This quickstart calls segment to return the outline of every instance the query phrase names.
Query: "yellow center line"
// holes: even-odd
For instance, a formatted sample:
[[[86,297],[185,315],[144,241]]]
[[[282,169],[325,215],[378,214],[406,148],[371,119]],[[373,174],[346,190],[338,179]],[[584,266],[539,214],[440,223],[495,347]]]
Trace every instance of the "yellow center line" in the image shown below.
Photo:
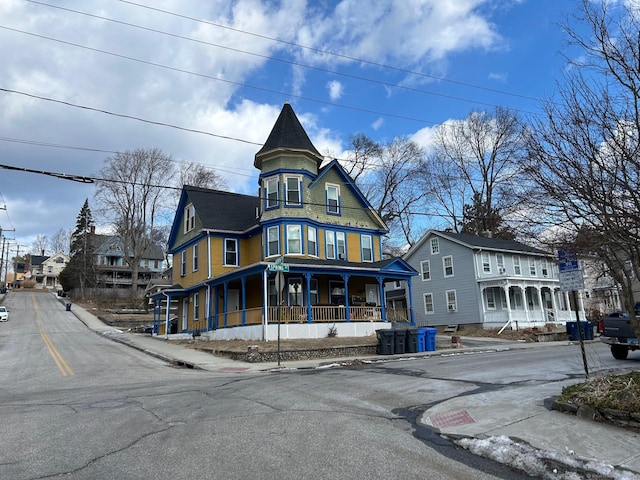
[[[43,325],[38,306],[35,299],[35,294],[32,294],[32,300],[36,314],[36,322],[40,330],[40,334],[48,350],[63,376],[68,376],[66,375],[75,376],[74,372],[64,359],[48,336],[44,331],[44,325]]]

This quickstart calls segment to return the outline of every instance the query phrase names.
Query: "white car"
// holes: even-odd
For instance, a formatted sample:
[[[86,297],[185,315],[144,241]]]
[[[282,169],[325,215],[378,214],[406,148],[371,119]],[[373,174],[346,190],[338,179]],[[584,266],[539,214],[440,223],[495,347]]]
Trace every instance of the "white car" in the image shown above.
[[[9,312],[5,306],[0,306],[0,322],[4,322],[8,321]]]

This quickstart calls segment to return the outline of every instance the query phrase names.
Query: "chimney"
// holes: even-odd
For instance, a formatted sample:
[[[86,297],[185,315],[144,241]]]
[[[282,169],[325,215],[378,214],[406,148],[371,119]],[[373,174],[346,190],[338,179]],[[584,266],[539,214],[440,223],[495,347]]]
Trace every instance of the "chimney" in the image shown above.
[[[95,234],[95,225],[91,225],[90,228],[90,232],[91,234]]]
[[[41,256],[45,256],[45,251],[43,248],[41,251]]]

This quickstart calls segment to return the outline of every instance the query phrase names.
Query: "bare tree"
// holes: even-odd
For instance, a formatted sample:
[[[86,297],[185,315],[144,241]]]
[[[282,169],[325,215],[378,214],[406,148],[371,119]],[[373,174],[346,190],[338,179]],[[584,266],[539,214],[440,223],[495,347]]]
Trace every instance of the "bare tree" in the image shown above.
[[[204,188],[215,189],[223,189],[227,188],[226,180],[216,171],[205,165],[193,162],[180,162],[179,166],[177,186],[180,190],[185,185]]]
[[[110,220],[124,247],[125,259],[132,272],[132,295],[137,296],[138,276],[141,260],[146,251],[152,246],[151,235],[154,230],[156,220],[165,208],[170,208],[166,187],[168,179],[173,178],[174,164],[171,157],[156,148],[125,151],[105,160],[107,164],[100,172],[101,180],[97,182],[96,201],[102,214]]]
[[[399,137],[384,145],[380,145],[360,133],[351,137],[352,150],[349,156],[351,160],[345,168],[371,204],[376,213],[390,228],[390,238],[386,241],[391,244],[398,243],[411,245],[415,240],[413,233],[414,216],[418,205],[425,193],[415,186],[416,170],[424,157],[424,150],[414,142],[404,137]],[[386,249],[390,250],[392,245],[385,245]]]
[[[48,236],[43,234],[38,234],[35,238],[32,244],[31,250],[32,254],[37,255],[44,255],[47,251],[49,247],[49,240]]]
[[[530,146],[531,159],[528,170],[540,193],[540,205],[549,217],[568,231],[570,237],[578,238],[579,231],[589,231],[591,242],[578,242],[583,251],[595,254],[608,265],[610,273],[621,286],[624,306],[630,312],[634,306],[634,284],[640,276],[640,136],[640,24],[639,11],[631,3],[583,0],[577,19],[588,26],[590,36],[584,37],[568,25],[564,28],[572,43],[582,48],[586,61],[571,66],[558,90],[558,96],[543,103],[545,116],[535,121]],[[640,325],[635,321],[636,332],[640,333]]]
[[[69,255],[70,249],[70,231],[60,228],[51,238],[50,243],[53,254],[61,252]]]
[[[447,122],[436,128],[432,148],[428,156],[421,166],[421,178],[424,190],[430,192],[425,211],[448,219],[450,227],[459,232],[465,223],[469,225],[468,218],[464,218],[465,211],[475,211],[478,216],[475,223],[480,233],[494,229],[496,212],[503,219],[507,213],[518,208],[513,190],[516,178],[522,174],[520,165],[525,153],[526,128],[518,115],[506,108],[498,107],[493,112],[473,111],[465,120]]]

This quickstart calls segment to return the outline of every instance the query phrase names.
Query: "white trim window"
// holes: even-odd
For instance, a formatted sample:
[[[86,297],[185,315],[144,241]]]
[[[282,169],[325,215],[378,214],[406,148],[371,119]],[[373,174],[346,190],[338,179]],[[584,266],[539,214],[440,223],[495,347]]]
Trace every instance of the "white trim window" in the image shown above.
[[[519,256],[515,256],[513,257],[514,275],[520,276],[522,275],[520,258]]]
[[[195,228],[195,209],[193,204],[188,204],[184,209],[184,233],[188,233]]]
[[[298,277],[288,278],[288,306],[302,306],[303,302],[302,279]]]
[[[446,290],[447,311],[452,312],[456,312],[457,310],[457,303],[456,290],[448,290],[447,292]]]
[[[181,251],[180,262],[180,276],[182,277],[186,275],[186,250],[182,250],[184,251]]]
[[[302,254],[301,225],[286,225],[287,241],[287,254]]]
[[[490,253],[486,252],[482,252],[481,255],[483,272],[486,273],[491,273]]]
[[[327,213],[339,215],[340,213],[340,189],[339,185],[330,184],[326,184],[325,188],[326,188]]]
[[[430,262],[429,260],[425,260],[420,262],[421,272],[421,277],[422,281],[428,281],[431,279],[430,272]]]
[[[278,255],[280,254],[280,249],[279,226],[273,226],[267,228],[267,257]]]
[[[493,288],[488,288],[485,290],[486,298],[486,305],[488,310],[495,310],[496,308],[495,293]]]
[[[361,257],[363,262],[373,262],[373,252],[372,235],[361,235]]]
[[[193,320],[195,321],[199,321],[200,313],[200,311],[199,292],[195,292],[193,295]]]
[[[533,258],[529,258],[528,262],[529,264],[529,272],[531,276],[537,276],[537,272],[535,259]]]
[[[224,252],[225,266],[238,266],[238,243],[237,239],[226,238],[224,241]]]
[[[273,177],[265,180],[265,204],[267,209],[272,208],[278,207],[278,200],[279,202],[278,193],[278,187],[279,185],[277,177]]]
[[[541,259],[540,263],[541,265],[541,272],[544,278],[549,276],[549,272],[547,260],[545,259]]]
[[[500,274],[505,274],[506,270],[504,260],[504,255],[500,253],[496,253],[496,261],[499,275]]]
[[[307,226],[307,254],[311,256],[318,256],[317,247],[317,231],[315,227]]]
[[[443,267],[444,277],[453,277],[454,275],[453,257],[451,256],[444,256],[443,258],[442,256]]]
[[[431,238],[430,241],[430,247],[431,255],[439,254],[440,250],[439,249],[439,239],[437,238]]]
[[[286,195],[285,204],[288,206],[301,206],[301,177],[297,176],[285,176]]]
[[[194,272],[198,270],[198,259],[199,249],[197,244],[192,246],[192,271],[194,271]]]
[[[336,244],[337,256],[339,259],[346,260],[346,242],[345,233],[343,232],[336,232]]]
[[[335,232],[331,231],[325,231],[325,243],[326,259],[336,259],[335,238]]]
[[[433,294],[431,293],[424,293],[423,295],[424,303],[423,301],[425,312],[425,314],[430,315],[434,314],[435,312],[433,298]]]

